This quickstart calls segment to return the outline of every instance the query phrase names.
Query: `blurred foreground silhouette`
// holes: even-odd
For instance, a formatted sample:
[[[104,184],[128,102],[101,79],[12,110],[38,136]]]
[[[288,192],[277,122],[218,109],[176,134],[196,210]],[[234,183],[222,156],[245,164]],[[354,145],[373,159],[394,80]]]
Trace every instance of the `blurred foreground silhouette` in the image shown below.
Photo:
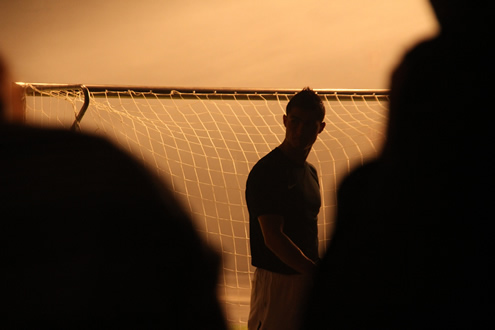
[[[491,38],[492,20],[488,18],[488,7],[481,1],[431,0],[441,26],[438,36],[420,43],[407,53],[392,76],[391,85],[389,124],[385,146],[378,159],[354,170],[342,183],[338,192],[338,207],[335,233],[318,271],[314,290],[307,309],[305,329],[327,328],[332,329],[421,329],[490,328],[494,326],[494,213],[493,209],[494,161],[493,153],[494,137],[493,122],[488,119],[492,111],[493,50],[487,41]]]
[[[226,329],[224,318],[216,295],[218,255],[204,244],[196,232],[189,217],[168,189],[139,162],[104,139],[63,130],[35,128],[12,123],[22,112],[16,99],[19,95],[8,76],[8,68],[0,62],[1,93],[0,106],[0,199],[2,203],[0,228],[1,260],[1,298],[3,307],[0,318],[0,328],[60,328],[69,329],[102,328]]]

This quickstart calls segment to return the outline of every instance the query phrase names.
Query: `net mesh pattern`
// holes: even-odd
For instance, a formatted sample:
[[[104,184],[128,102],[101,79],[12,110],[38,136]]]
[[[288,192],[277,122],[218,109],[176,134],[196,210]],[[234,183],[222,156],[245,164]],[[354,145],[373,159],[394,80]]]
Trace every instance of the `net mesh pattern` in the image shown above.
[[[250,264],[249,237],[249,220],[244,195],[245,183],[251,167],[262,157],[282,142],[285,132],[282,120],[286,105],[293,93],[289,92],[239,93],[235,91],[202,93],[173,90],[166,92],[126,90],[115,91],[110,89],[89,92],[90,103],[79,125],[81,131],[105,136],[140,159],[169,185],[191,214],[198,230],[209,243],[222,252],[223,265],[219,287],[229,323],[243,324],[247,321],[252,274],[254,270]],[[319,173],[322,197],[322,206],[318,221],[321,254],[331,238],[336,201],[336,191],[340,180],[356,166],[375,156],[382,146],[388,106],[387,92],[380,93],[356,91],[323,91],[317,91],[326,106],[325,129],[319,136],[308,159],[316,168]],[[84,101],[82,89],[47,89],[25,84],[26,122],[32,125],[71,128]]]

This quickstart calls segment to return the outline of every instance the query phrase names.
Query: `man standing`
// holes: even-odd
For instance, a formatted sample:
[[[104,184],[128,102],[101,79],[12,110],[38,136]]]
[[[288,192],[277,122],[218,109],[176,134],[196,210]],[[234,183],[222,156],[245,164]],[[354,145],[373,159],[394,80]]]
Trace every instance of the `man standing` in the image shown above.
[[[254,275],[248,329],[298,329],[301,305],[305,298],[307,288],[310,283],[318,256],[317,216],[321,205],[320,189],[316,169],[306,160],[318,135],[324,128],[325,108],[319,96],[311,89],[305,88],[290,99],[283,120],[286,131],[285,138],[281,145],[262,158],[252,169],[247,180],[246,189],[246,199],[250,217],[250,238],[252,265],[257,268]]]

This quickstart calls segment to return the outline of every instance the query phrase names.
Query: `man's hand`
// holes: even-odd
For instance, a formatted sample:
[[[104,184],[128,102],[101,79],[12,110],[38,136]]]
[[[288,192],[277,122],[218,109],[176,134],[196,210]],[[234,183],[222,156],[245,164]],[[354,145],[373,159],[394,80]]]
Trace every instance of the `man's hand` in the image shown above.
[[[279,215],[263,215],[258,217],[258,218],[264,238],[265,245],[281,260],[290,267],[302,274],[313,274],[316,269],[315,263],[305,255],[295,243],[283,232],[284,218]]]

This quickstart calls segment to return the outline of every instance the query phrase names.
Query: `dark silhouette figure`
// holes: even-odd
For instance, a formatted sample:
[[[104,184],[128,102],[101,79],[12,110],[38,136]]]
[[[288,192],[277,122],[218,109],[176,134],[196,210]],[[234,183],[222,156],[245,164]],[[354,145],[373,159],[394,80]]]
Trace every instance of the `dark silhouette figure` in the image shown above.
[[[1,66],[2,86],[0,137],[0,199],[2,203],[0,227],[1,265],[0,298],[2,302],[0,325],[1,329],[39,329],[43,328],[60,329],[128,328],[139,329],[227,329],[216,293],[218,255],[200,239],[187,215],[170,191],[139,162],[106,140],[98,137],[62,130],[37,128],[9,123],[3,114],[12,112],[5,66]]]
[[[488,8],[481,1],[431,0],[442,30],[436,37],[420,43],[407,53],[392,76],[389,124],[385,146],[377,159],[355,170],[342,182],[338,192],[338,208],[334,236],[317,272],[315,287],[306,311],[305,329],[450,329],[493,328],[494,316],[494,213],[491,205],[494,161],[493,156],[494,135],[490,119],[492,97],[491,78],[494,72],[491,46],[486,42],[491,36],[491,22],[488,18]]]
[[[283,120],[286,130],[283,142],[257,162],[250,171],[246,184],[245,196],[250,216],[250,242],[252,265],[256,267],[253,279],[248,326],[249,330],[298,329],[301,319],[301,303],[305,302],[318,259],[318,238],[317,217],[321,204],[320,188],[317,172],[313,165],[307,162],[307,158],[318,136],[324,129],[325,106],[319,96],[309,88],[305,88],[293,96],[287,104]]]

